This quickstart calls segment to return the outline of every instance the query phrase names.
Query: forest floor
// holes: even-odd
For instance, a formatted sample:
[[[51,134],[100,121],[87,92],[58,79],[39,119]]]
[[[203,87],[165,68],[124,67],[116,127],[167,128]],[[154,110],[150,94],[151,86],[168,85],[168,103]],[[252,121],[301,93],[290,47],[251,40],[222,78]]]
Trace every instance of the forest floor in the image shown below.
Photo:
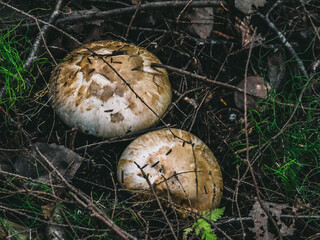
[[[262,239],[320,239],[320,20],[320,4],[318,0],[169,1],[138,1],[81,0],[77,1],[9,0],[0,1],[0,158],[0,239]],[[48,84],[52,70],[69,52],[82,45],[99,40],[116,40],[144,47],[160,59],[169,74],[172,90],[172,101],[161,121],[149,129],[108,139],[87,135],[64,124],[55,113],[48,96]],[[175,208],[164,199],[159,203],[154,195],[146,201],[122,188],[117,181],[117,163],[124,149],[140,134],[167,126],[185,130],[200,138],[211,149],[220,165],[224,184],[223,197],[216,216],[209,219],[195,213],[183,218],[176,214]],[[263,98],[243,97],[240,81],[257,80],[263,78],[266,84],[254,93]],[[37,167],[43,160],[48,161],[45,168]],[[269,84],[270,88],[265,94],[261,91]],[[31,159],[37,155],[37,162]]]

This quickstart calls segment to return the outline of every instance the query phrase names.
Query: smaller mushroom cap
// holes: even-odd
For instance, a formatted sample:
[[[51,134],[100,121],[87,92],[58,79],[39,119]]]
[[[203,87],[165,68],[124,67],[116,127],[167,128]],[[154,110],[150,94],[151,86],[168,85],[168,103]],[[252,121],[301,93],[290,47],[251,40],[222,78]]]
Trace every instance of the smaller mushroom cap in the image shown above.
[[[247,92],[248,92],[255,95],[256,97],[248,95],[247,96],[247,105],[248,109],[255,109],[260,111],[262,109],[258,106],[258,102],[266,98],[267,94],[271,89],[271,88],[270,84],[264,81],[264,78],[257,76],[248,76],[247,79]],[[234,94],[234,101],[237,107],[243,109],[244,109],[244,94],[241,92],[235,91]],[[236,86],[239,88],[244,89],[244,80],[243,80]]]
[[[154,131],[143,135],[134,140],[124,151],[119,161],[117,169],[117,177],[120,184],[125,188],[132,190],[150,190],[149,186],[141,171],[136,164],[141,167],[153,186],[157,195],[167,199],[169,191],[171,200],[179,206],[181,206],[180,212],[185,214],[187,209],[200,212],[218,207],[222,197],[223,184],[221,171],[218,163],[214,155],[205,143],[191,133],[182,130],[170,128]]]
[[[161,117],[164,113],[171,102],[171,87],[166,70],[161,68],[152,68],[151,63],[161,63],[159,59],[145,49],[131,44],[114,41],[99,41],[85,45],[97,54],[94,54],[84,47],[80,47],[66,56],[65,60],[58,65],[54,70],[51,76],[49,90],[52,104],[58,117],[70,127],[78,127],[82,132],[98,136],[107,138],[119,136],[131,131],[136,131],[150,127],[158,121],[158,117],[154,113]],[[127,84],[118,76],[120,75],[127,83]],[[145,105],[147,104],[154,112],[153,112]],[[134,92],[127,85],[128,83]]]

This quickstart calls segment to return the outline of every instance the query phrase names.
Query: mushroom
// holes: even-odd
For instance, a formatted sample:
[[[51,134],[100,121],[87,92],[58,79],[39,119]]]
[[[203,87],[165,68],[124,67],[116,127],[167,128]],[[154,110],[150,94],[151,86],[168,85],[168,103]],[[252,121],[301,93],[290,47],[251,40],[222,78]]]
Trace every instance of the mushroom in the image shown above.
[[[222,196],[223,184],[221,171],[218,163],[215,157],[209,148],[197,137],[190,133],[183,130],[171,128],[167,128],[147,133],[134,140],[124,151],[118,163],[117,170],[117,179],[121,186],[129,190],[137,190],[141,192],[140,196],[147,196],[146,192],[150,191],[150,187],[145,177],[147,176],[157,195],[163,198],[170,198],[176,205],[180,206],[179,212],[185,215],[188,211],[204,212],[202,211],[213,209],[219,206]]]
[[[57,65],[52,74],[49,87],[49,94],[52,99],[52,104],[58,117],[70,127],[78,127],[82,132],[101,137],[109,138],[119,136],[131,131],[135,131],[147,128],[155,124],[164,113],[171,102],[172,92],[166,69],[150,67],[152,63],[161,63],[159,59],[145,49],[131,44],[115,41],[99,41],[88,44],[73,51],[67,55],[64,61]],[[88,50],[91,49],[95,54]]]
[[[271,89],[271,88],[270,84],[264,81],[264,78],[257,76],[248,76],[247,79],[247,92],[252,94],[256,96],[256,97],[249,95],[247,95],[247,108],[250,109],[262,110],[262,109],[258,104],[259,101],[266,98],[267,94]],[[234,94],[234,101],[237,107],[243,109],[244,109],[244,94],[241,92],[235,91]],[[244,89],[244,80],[237,85],[238,88]]]

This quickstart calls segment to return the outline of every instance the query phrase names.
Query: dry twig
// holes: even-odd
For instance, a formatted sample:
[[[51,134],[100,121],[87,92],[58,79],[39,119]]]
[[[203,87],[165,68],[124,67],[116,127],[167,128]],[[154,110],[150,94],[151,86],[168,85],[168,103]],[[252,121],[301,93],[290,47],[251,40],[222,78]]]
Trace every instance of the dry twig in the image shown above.
[[[113,16],[117,16],[127,14],[133,12],[135,12],[138,8],[141,12],[143,10],[147,10],[163,8],[175,8],[184,7],[190,1],[158,1],[154,2],[148,2],[143,4],[131,6],[115,9],[88,14],[83,15],[79,16],[71,16],[59,19],[56,24],[84,21],[87,21],[95,19],[100,19],[109,18]],[[194,1],[190,3],[188,7],[210,7],[217,6],[226,5],[226,1],[211,0],[213,1]]]
[[[277,34],[280,40],[284,46],[285,46],[292,56],[296,61],[298,65],[298,67],[302,73],[305,79],[309,81],[310,78],[305,68],[303,63],[290,43],[282,33],[277,28],[274,24],[275,23],[271,22],[268,16],[266,16],[259,12],[257,12],[257,15],[265,21],[269,27],[271,29]]]
[[[278,236],[280,240],[282,240],[282,238],[280,230],[277,224],[271,215],[268,210],[262,202],[261,195],[260,197],[260,192],[254,171],[249,159],[249,145],[248,128],[248,124],[247,115],[248,111],[247,104],[247,94],[244,94],[244,118],[245,124],[244,129],[245,133],[246,145],[246,162],[248,165],[250,172],[251,173],[257,196],[258,201],[262,209],[264,210],[266,214],[273,224],[278,233]],[[244,81],[244,92],[247,92],[247,78],[248,68],[252,51],[252,49],[254,41],[252,41],[250,45],[247,62],[246,63]],[[255,38],[256,28],[253,34],[253,39]]]
[[[171,71],[195,78],[211,84],[219,86],[228,88],[244,93],[244,90],[238,87],[225,83],[213,80],[203,76],[196,74],[170,66],[156,63],[152,63],[151,66],[154,67],[159,67],[164,68]],[[256,96],[255,95],[248,92],[247,91],[247,95],[254,96]]]
[[[169,227],[173,235],[174,239],[178,240],[177,236],[176,235],[172,225],[169,220],[162,206],[159,198],[155,192],[154,188],[151,183],[148,177],[141,166],[138,163],[134,162],[135,164],[140,170],[143,176],[147,182],[151,190],[153,195],[156,199],[158,205]]]
[[[45,24],[40,30],[37,36],[34,41],[32,49],[23,66],[24,69],[29,69],[34,61],[37,57],[38,56],[36,56],[38,52],[40,47],[41,41],[42,39],[44,42],[44,39],[47,34],[49,29],[49,25]],[[57,2],[53,11],[48,21],[51,24],[55,22],[59,15],[59,11],[62,6],[62,4],[63,0],[57,0]],[[0,91],[0,98],[3,96],[7,88],[6,84]],[[6,3],[0,1],[0,4],[6,6]],[[13,82],[14,80],[16,78],[13,78]]]
[[[136,238],[119,227],[110,219],[106,215],[102,210],[93,203],[91,202],[90,198],[85,195],[81,190],[77,189],[68,182],[63,176],[53,165],[39,150],[36,146],[35,148],[38,153],[53,171],[60,179],[64,184],[67,188],[69,188],[71,192],[70,194],[82,205],[88,209],[92,211],[93,215],[102,221],[110,228],[118,234],[121,238],[129,240],[131,239],[133,240],[137,240],[137,238]]]

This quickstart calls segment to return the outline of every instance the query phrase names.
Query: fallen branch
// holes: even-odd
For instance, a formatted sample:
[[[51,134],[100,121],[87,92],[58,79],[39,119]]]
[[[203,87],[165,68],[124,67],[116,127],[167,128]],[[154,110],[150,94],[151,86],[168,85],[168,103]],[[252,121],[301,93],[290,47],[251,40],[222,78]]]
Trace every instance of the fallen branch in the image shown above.
[[[44,25],[39,32],[37,36],[34,41],[32,49],[30,53],[23,66],[26,70],[27,69],[31,66],[33,62],[37,57],[37,53],[38,53],[41,42],[41,41],[48,33],[49,27],[48,25]],[[55,8],[50,17],[48,21],[48,23],[53,24],[60,14],[59,11],[62,6],[62,4],[63,0],[57,0],[57,2]]]
[[[277,34],[280,40],[284,46],[285,46],[292,56],[296,61],[298,65],[298,67],[306,80],[310,80],[310,78],[305,68],[303,63],[292,46],[285,37],[277,28],[274,24],[274,23],[270,21],[270,19],[266,16],[259,12],[257,12],[257,15],[265,21],[269,27],[271,29]]]
[[[228,88],[244,93],[244,90],[238,87],[225,83],[213,80],[203,76],[196,74],[170,66],[156,63],[152,63],[151,66],[152,67],[157,67],[164,68],[171,71],[182,74],[183,75],[195,78],[211,84],[219,86]],[[247,91],[247,95],[256,97],[257,96],[248,92]]]
[[[38,153],[48,165],[55,173],[65,185],[66,187],[70,189],[71,193],[71,194],[75,199],[77,201],[82,205],[88,209],[92,211],[93,216],[94,216],[101,220],[111,229],[115,232],[122,238],[126,240],[137,240],[137,238],[136,238],[119,227],[99,208],[93,203],[92,202],[89,197],[88,197],[81,191],[70,184],[69,183],[63,176],[53,165],[40,151],[36,146],[35,148]]]
[[[95,20],[104,19],[116,16],[119,16],[131,13],[136,11],[157,9],[162,8],[177,8],[186,6],[188,3],[188,1],[156,1],[158,2],[153,2],[136,5],[104,11],[99,11],[81,15],[64,17],[57,20],[56,23],[58,25],[65,23],[73,23],[87,21]],[[221,6],[226,5],[226,1],[211,0],[213,1],[193,1],[187,6],[191,8],[194,7],[210,7]],[[36,25],[32,23],[30,24],[21,24],[20,27],[28,27]]]
[[[56,23],[58,24],[74,22],[85,21],[100,19],[109,18],[109,17],[122,15],[134,12],[138,10],[147,10],[163,8],[173,8],[184,7],[189,1],[156,1],[158,2],[153,2],[121,8],[104,11],[94,13],[86,14],[79,16],[71,16],[59,19]],[[211,0],[213,1],[194,1],[188,5],[191,7],[211,7],[223,5],[227,5],[225,1]]]

